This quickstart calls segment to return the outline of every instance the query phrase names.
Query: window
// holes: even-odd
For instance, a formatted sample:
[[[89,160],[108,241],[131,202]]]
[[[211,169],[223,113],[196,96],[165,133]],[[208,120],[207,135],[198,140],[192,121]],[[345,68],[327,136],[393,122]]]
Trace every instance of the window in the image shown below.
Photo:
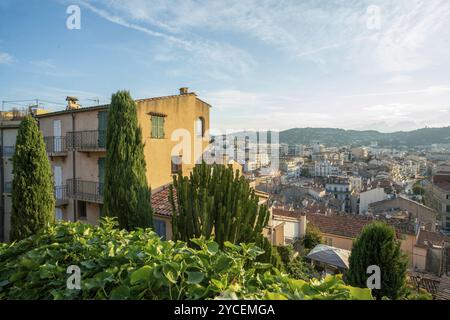
[[[446,212],[450,213],[450,205],[447,205],[446,210]]]
[[[154,138],[160,139],[164,138],[164,121],[166,120],[163,118],[165,117],[152,115],[151,118],[151,137]]]
[[[182,157],[180,156],[172,156],[171,159],[171,173],[173,174],[177,174],[182,171]]]
[[[78,218],[86,218],[87,216],[86,206],[86,202],[84,201],[78,201],[77,205],[78,209],[77,207],[78,214]]]
[[[164,241],[166,238],[166,225],[165,221],[157,219],[154,219],[153,222],[156,234],[157,233]]]
[[[450,217],[446,217],[445,224],[445,229],[450,230]]]
[[[449,193],[446,197],[447,200],[450,200],[450,195]]]
[[[199,137],[204,137],[205,130],[204,125],[204,119],[201,117],[199,117],[196,122],[196,136]]]

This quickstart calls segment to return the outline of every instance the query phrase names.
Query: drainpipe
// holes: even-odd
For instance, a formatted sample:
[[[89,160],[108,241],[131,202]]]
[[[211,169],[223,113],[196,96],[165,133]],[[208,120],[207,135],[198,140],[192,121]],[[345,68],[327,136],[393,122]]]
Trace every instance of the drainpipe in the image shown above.
[[[73,165],[72,163],[73,175],[73,182],[72,189],[75,196],[76,190],[76,164],[76,160],[75,139],[75,116],[74,112],[71,112],[72,118],[72,157]],[[73,218],[74,222],[78,221],[77,220],[77,201],[74,196],[73,203],[73,209],[74,207]]]

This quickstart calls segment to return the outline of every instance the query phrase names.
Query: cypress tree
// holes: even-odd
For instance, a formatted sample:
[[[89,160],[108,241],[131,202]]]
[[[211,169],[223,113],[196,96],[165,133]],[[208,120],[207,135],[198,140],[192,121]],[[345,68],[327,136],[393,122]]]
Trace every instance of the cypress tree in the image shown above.
[[[140,227],[144,228],[152,226],[151,194],[147,183],[146,172],[146,164],[144,154],[144,146],[142,140],[142,132],[137,120],[136,105],[128,91],[119,91],[112,96],[108,117],[106,140],[107,152],[105,162],[104,197],[104,215],[118,217],[119,227],[130,230]]]
[[[395,230],[386,224],[381,222],[375,222],[365,226],[361,234],[354,242],[349,261],[349,269],[346,275],[347,282],[352,286],[367,287],[367,280],[371,275],[367,273],[367,268],[372,265],[379,266],[381,273],[381,284],[380,289],[373,289],[372,294],[378,299],[385,297],[392,299],[396,299],[401,298],[405,291],[407,262],[405,257],[400,248],[400,241],[397,240]]]
[[[11,241],[20,240],[34,234],[55,220],[54,212],[55,208],[54,185],[50,164],[46,152],[45,145],[42,134],[39,129],[36,121],[32,116],[28,115],[21,122],[16,140],[15,152],[13,158],[12,204],[11,226],[10,237]]]

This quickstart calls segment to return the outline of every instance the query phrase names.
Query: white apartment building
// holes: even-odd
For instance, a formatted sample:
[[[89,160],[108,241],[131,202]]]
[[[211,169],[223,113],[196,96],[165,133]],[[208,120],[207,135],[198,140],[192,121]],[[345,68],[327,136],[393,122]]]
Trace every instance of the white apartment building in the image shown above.
[[[315,161],[314,168],[314,176],[317,177],[337,176],[341,174],[341,170],[339,166],[335,163],[328,160],[323,160],[321,161]]]

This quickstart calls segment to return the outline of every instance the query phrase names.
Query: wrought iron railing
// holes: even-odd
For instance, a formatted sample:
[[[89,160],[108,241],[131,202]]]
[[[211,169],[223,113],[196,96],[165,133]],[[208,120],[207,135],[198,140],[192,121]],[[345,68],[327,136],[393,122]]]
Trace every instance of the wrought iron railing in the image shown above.
[[[83,131],[67,132],[67,145],[70,150],[89,151],[100,151],[106,149],[106,130],[91,130],[89,131]]]
[[[67,179],[67,196],[74,199],[83,201],[99,203],[103,203],[103,183],[94,181],[87,181],[79,179]]]
[[[1,153],[3,157],[12,157],[14,154],[15,150],[15,146],[2,146],[1,149]]]
[[[64,203],[68,200],[67,191],[67,186],[63,185],[64,186],[55,186],[54,189],[54,194],[57,206],[58,205]]]
[[[44,137],[44,140],[46,145],[46,149],[47,153],[51,154],[66,153],[67,151],[67,146],[66,142],[67,138],[66,136],[47,136],[49,137]]]

